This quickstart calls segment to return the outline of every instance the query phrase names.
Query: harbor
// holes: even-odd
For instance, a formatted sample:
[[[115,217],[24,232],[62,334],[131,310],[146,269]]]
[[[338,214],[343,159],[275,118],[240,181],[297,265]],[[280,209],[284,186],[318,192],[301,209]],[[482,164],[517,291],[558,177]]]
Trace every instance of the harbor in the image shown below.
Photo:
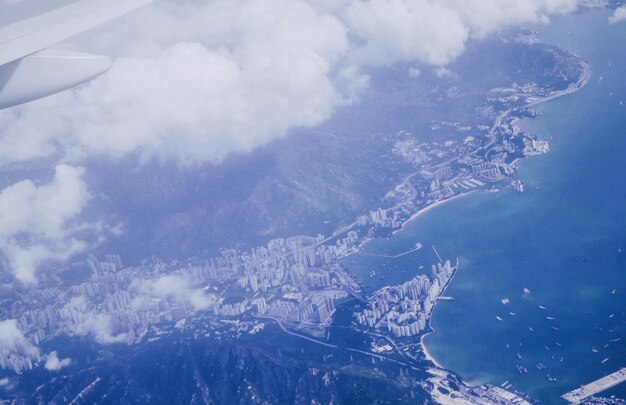
[[[438,334],[428,336],[425,341],[431,354],[442,364],[472,383],[513,384],[512,389],[523,391],[543,403],[556,403],[564,393],[626,366],[626,316],[623,302],[626,291],[626,237],[623,231],[626,221],[622,207],[626,190],[623,177],[615,177],[624,170],[624,160],[615,150],[623,151],[626,137],[614,128],[624,128],[624,110],[607,95],[626,92],[626,86],[615,80],[617,71],[626,65],[625,53],[615,57],[614,48],[624,46],[613,42],[599,45],[579,36],[580,27],[591,27],[609,38],[613,30],[626,31],[626,26],[606,26],[606,15],[581,15],[558,22],[566,25],[571,37],[546,37],[556,43],[569,45],[592,64],[595,80],[578,94],[539,107],[541,115],[534,120],[520,122],[524,130],[549,135],[551,151],[548,156],[523,161],[518,178],[524,182],[524,194],[508,188],[495,195],[474,195],[457,204],[453,202],[419,220],[414,226],[414,239],[462,256],[464,270],[455,279],[447,295],[455,296],[455,303],[438,307],[432,320]],[[623,399],[626,383],[609,390]],[[579,108],[584,105],[593,107],[591,112],[583,114]],[[611,116],[599,126],[596,117],[607,115]],[[527,373],[520,373],[516,365],[526,368]],[[597,171],[580,170],[596,166]],[[605,77],[601,83],[596,80],[601,75]]]
[[[571,404],[578,404],[590,397],[620,384],[626,381],[626,367],[625,367],[611,374],[563,395],[562,398],[566,400]]]

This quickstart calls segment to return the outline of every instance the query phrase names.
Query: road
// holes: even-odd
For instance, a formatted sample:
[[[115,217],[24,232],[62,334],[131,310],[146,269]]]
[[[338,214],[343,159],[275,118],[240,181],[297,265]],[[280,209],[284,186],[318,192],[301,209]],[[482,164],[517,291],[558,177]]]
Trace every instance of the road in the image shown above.
[[[402,361],[378,354],[348,347],[343,347],[315,339],[305,335],[294,332],[286,328],[282,323],[280,319],[274,317],[255,315],[256,318],[270,320],[274,321],[284,332],[292,336],[296,337],[330,348],[349,351],[361,354],[381,360],[386,360],[417,371],[423,371],[423,368],[416,367],[416,366]]]
[[[503,120],[511,114],[512,112],[527,109],[535,106],[576,92],[584,87],[589,81],[591,77],[591,69],[588,63],[581,60],[580,62],[583,69],[583,73],[577,82],[571,85],[566,89],[561,91],[555,92],[549,96],[525,104],[519,107],[509,109],[499,114],[496,118],[489,132],[490,142],[486,145],[469,154],[477,153],[481,150],[486,150],[492,147],[497,140],[495,133],[501,125]]]

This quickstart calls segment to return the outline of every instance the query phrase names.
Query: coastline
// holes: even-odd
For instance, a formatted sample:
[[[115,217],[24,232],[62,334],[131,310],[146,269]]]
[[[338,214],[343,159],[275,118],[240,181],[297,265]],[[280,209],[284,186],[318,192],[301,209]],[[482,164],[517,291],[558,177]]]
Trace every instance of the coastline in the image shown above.
[[[563,90],[554,93],[544,98],[514,109],[507,110],[496,117],[494,124],[490,131],[490,137],[501,124],[503,120],[515,110],[528,108],[554,100],[576,92],[580,90],[588,84],[592,75],[592,70],[590,64],[580,58],[579,62],[583,69],[583,73],[576,83]],[[415,213],[402,223],[401,227],[392,232],[391,237],[404,230],[409,223],[430,210],[450,201],[479,192],[489,190],[479,189],[456,195],[450,198],[436,202],[426,206]],[[343,230],[334,233],[323,241],[318,243],[318,245],[324,243],[355,226],[356,222],[346,226]],[[349,254],[346,257],[359,252],[362,247],[370,241],[376,239],[373,237],[366,237],[362,242],[358,244],[356,251]],[[412,177],[422,172],[415,172],[405,177],[405,182]],[[515,127],[524,119],[517,119],[512,123]],[[514,161],[514,163],[525,158],[521,157]]]
[[[398,229],[392,232],[392,236],[399,232],[403,231],[408,224],[422,215],[431,210],[448,202],[479,192],[484,190],[474,190],[466,193],[459,194],[447,199],[435,202],[435,203],[428,205],[415,213],[412,216],[402,223],[402,226]]]
[[[450,198],[433,203],[424,207],[412,215],[408,219],[403,222],[401,227],[392,232],[391,237],[404,230],[407,225],[422,215],[431,210],[453,200],[457,199],[477,193],[481,192],[485,192],[488,190],[478,189],[479,190],[474,190],[464,193],[456,195]],[[365,245],[369,242],[376,239],[375,237],[366,237],[362,242],[358,244],[356,251],[349,254],[344,257],[345,258],[350,256],[354,254],[358,254]]]
[[[443,370],[447,370],[429,351],[424,341],[427,336],[433,335],[436,331],[432,324],[433,315],[439,301],[438,299],[433,306],[429,315],[428,325],[430,331],[424,334],[420,338],[420,345],[424,354],[425,359],[433,363],[438,369]],[[443,288],[441,295],[443,295],[449,287],[457,273],[460,269],[460,263],[457,257],[457,264],[455,269],[452,275]]]
[[[446,370],[446,368],[431,354],[426,345],[424,341],[427,336],[435,334],[436,330],[432,327],[432,323],[429,328],[431,330],[420,337],[420,344],[423,353],[426,360],[429,361],[435,365],[435,367],[441,370]],[[431,317],[431,323],[432,321],[432,315]]]
[[[580,64],[583,68],[583,72],[581,76],[575,84],[571,85],[566,89],[555,93],[540,100],[527,104],[524,108],[532,107],[578,92],[588,84],[592,76],[592,69],[589,63],[580,58]],[[448,371],[432,354],[428,349],[424,339],[428,336],[436,334],[436,331],[432,324],[434,312],[437,307],[436,303],[433,308],[431,313],[429,331],[420,337],[420,346],[424,355],[425,359],[434,364],[437,369],[441,370]],[[436,203],[428,206],[414,214],[410,219],[405,222],[400,230],[404,229],[404,225],[430,209],[461,196],[472,194],[474,191],[468,193],[459,195]],[[507,111],[502,115],[497,117],[491,132],[495,131],[505,117],[509,115],[512,111]],[[519,120],[515,120],[514,125],[519,124]],[[520,158],[516,160],[521,160],[524,158]],[[460,379],[463,381],[462,375]]]

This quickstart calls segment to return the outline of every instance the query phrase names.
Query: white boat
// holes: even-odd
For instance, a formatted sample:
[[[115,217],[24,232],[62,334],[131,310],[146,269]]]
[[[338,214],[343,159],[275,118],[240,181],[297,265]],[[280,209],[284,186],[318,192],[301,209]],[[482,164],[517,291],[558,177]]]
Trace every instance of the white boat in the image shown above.
[[[601,361],[601,364],[606,364],[604,363],[608,362],[609,358],[608,357],[604,359]]]
[[[530,290],[529,289],[524,287],[523,290],[524,294],[530,294]]]
[[[500,318],[502,317],[496,316],[496,318],[498,321],[502,321],[504,319]]]

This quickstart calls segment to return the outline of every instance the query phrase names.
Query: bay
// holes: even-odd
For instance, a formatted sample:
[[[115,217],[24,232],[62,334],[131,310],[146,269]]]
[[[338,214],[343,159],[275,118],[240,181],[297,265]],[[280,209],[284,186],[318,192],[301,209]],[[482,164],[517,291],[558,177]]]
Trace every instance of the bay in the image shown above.
[[[501,384],[506,381],[544,403],[562,403],[561,394],[626,366],[626,108],[626,40],[626,24],[608,24],[608,11],[595,10],[559,17],[550,26],[534,27],[544,42],[553,43],[581,56],[592,65],[593,77],[587,86],[575,94],[549,102],[538,108],[542,116],[522,123],[524,128],[550,141],[551,153],[521,161],[518,178],[525,182],[527,191],[522,195],[504,187],[500,193],[479,193],[456,199],[423,214],[390,239],[374,240],[364,246],[365,254],[349,258],[348,266],[364,283],[368,291],[405,281],[422,271],[416,265],[434,263],[436,258],[430,245],[435,245],[441,255],[448,258],[460,257],[461,268],[447,293],[456,300],[438,304],[431,322],[436,332],[426,338],[426,346],[438,361],[470,382]],[[384,256],[408,251],[417,241],[424,244],[421,250],[394,260]],[[526,366],[528,373],[519,375],[516,364]],[[625,396],[626,388],[620,387],[610,393]],[[510,298],[510,305],[500,303],[503,298]],[[547,381],[548,375],[557,378],[556,382]],[[540,362],[546,369],[536,369]]]

